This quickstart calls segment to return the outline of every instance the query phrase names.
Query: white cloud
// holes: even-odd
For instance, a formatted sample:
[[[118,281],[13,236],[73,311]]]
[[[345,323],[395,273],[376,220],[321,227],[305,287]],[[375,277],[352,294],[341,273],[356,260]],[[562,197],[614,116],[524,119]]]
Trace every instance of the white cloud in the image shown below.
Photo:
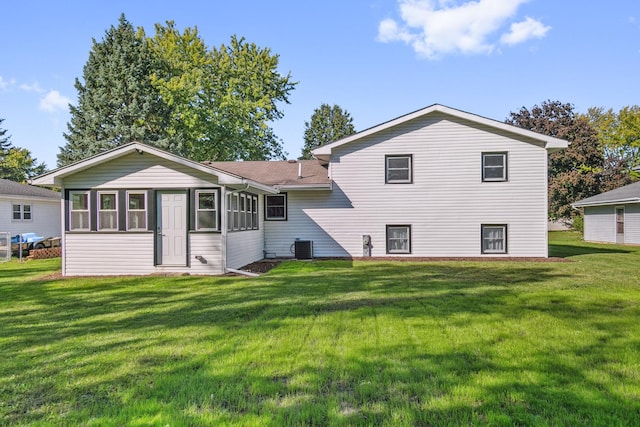
[[[0,76],[0,90],[5,91],[9,89],[9,87],[15,84],[15,80],[14,79],[8,80],[10,81],[4,80],[2,76]]]
[[[41,110],[52,113],[58,110],[65,110],[68,108],[68,104],[72,102],[70,99],[62,95],[56,90],[51,90],[40,100],[40,104],[39,106]]]
[[[400,9],[401,24],[392,19],[385,19],[378,26],[378,40],[382,42],[402,41],[412,46],[416,53],[431,60],[451,53],[474,54],[488,54],[495,50],[496,38],[501,29],[512,20],[518,8],[529,0],[481,0],[460,2],[452,0],[398,0]],[[514,44],[521,42],[531,37],[542,37],[550,28],[528,17],[525,21],[512,25],[511,32],[504,36]],[[539,27],[533,28],[530,22],[537,23]],[[528,34],[528,38],[523,35]]]
[[[509,45],[514,45],[528,40],[532,38],[540,38],[544,37],[551,27],[543,25],[542,23],[529,17],[527,17],[524,22],[512,23],[510,27],[510,32],[503,34],[500,40],[503,43]]]
[[[31,84],[24,84],[24,83],[19,85],[19,88],[25,91],[30,92],[42,93],[46,91],[40,87],[38,82],[35,82]]]

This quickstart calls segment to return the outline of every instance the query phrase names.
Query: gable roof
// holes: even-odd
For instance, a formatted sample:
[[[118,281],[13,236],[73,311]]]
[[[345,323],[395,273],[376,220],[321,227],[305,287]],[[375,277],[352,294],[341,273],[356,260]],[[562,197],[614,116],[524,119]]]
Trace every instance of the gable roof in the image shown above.
[[[24,184],[19,183],[5,179],[0,179],[0,196],[8,196],[32,198],[38,198],[56,200],[60,200],[61,196],[59,192]]]
[[[636,182],[616,189],[583,199],[572,204],[573,207],[581,207],[616,204],[627,203],[640,203],[640,182]]]
[[[292,160],[288,161],[246,161],[236,162],[232,161],[222,162],[204,162],[204,163],[217,169],[223,170],[233,174],[236,174],[279,189],[330,189],[333,182],[329,179],[327,168],[322,165],[318,160]],[[302,174],[298,177],[299,172]]]
[[[67,177],[82,171],[135,152],[141,155],[147,153],[182,165],[209,174],[217,176],[220,184],[232,186],[248,186],[260,192],[273,193],[278,193],[272,187],[236,174],[235,174],[203,164],[139,142],[133,142],[115,148],[41,175],[32,180],[32,183],[36,185],[44,185],[61,186],[63,178]]]
[[[477,115],[437,104],[434,104],[427,107],[399,117],[362,131],[355,134],[331,143],[324,145],[312,150],[312,153],[315,158],[325,161],[329,161],[333,149],[352,142],[393,127],[417,118],[438,112],[492,128],[539,141],[544,143],[544,147],[550,152],[560,150],[568,147],[569,143],[568,141],[552,137]]]

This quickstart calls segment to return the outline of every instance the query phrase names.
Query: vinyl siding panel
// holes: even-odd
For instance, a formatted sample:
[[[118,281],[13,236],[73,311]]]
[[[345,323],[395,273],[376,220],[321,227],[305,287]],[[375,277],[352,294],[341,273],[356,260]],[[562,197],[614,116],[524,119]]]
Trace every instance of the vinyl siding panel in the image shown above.
[[[584,207],[584,238],[586,241],[601,242],[616,243],[616,237],[615,212],[615,206],[598,206],[594,207]]]
[[[63,248],[64,252],[64,275],[69,276],[96,275],[143,275],[157,273],[222,274],[220,234],[193,234],[189,236],[191,257],[190,262],[191,266],[181,267],[172,267],[154,266],[154,238],[153,233],[114,233],[108,234],[96,233],[78,234],[67,232]],[[199,254],[207,260],[207,264],[203,264],[194,257]]]
[[[640,244],[640,204],[626,204],[625,207],[625,244]]]
[[[142,155],[132,153],[73,175],[65,179],[65,187],[70,189],[75,188],[108,188],[112,189],[121,188],[161,188],[165,189],[174,188],[203,187],[218,183],[216,177],[147,153]]]
[[[481,224],[506,224],[508,228],[508,254],[483,256],[547,256],[547,151],[540,144],[440,114],[432,114],[335,149],[330,164],[330,175],[334,182],[334,190],[328,194],[289,192],[289,220],[285,223],[265,222],[267,249],[285,253],[296,237],[314,240],[314,255],[319,256],[362,256],[362,235],[372,235],[372,256],[386,256],[386,225],[412,225],[412,256],[481,256]],[[411,154],[413,159],[413,184],[385,184],[385,155]],[[508,152],[508,182],[482,182],[482,152]]]
[[[264,233],[261,228],[260,230],[242,231],[229,232],[227,236],[227,267],[237,269],[242,267],[250,263],[264,258],[263,248],[265,248],[264,241]]]
[[[44,237],[52,237],[61,236],[60,205],[60,201],[52,200],[45,201],[32,199],[8,198],[6,199],[0,199],[0,232],[9,232],[11,236],[21,233],[32,232]],[[13,220],[12,204],[26,204],[31,205],[32,220],[22,221]]]

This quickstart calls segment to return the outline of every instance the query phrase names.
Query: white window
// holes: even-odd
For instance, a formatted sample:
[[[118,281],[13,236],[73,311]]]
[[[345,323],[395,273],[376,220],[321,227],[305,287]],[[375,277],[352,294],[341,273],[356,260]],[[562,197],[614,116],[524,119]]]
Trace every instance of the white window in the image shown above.
[[[89,200],[90,196],[88,191],[69,191],[69,229],[72,231],[86,231],[90,230]]]
[[[387,249],[387,254],[407,254],[411,253],[411,225],[387,225],[386,229]]]
[[[141,192],[129,191],[127,194],[127,231],[147,231],[147,215],[146,200],[147,192]]]
[[[12,221],[31,221],[32,217],[31,204],[19,204],[15,203],[17,204],[12,204]]]
[[[385,159],[386,163],[386,183],[412,183],[412,155],[387,155]]]
[[[253,229],[252,218],[252,196],[247,194],[246,199],[246,209],[245,213],[246,223],[246,228],[250,230]]]
[[[239,207],[240,217],[240,229],[244,231],[247,227],[246,226],[246,203],[247,199],[245,194],[241,194],[240,197],[240,203]]]
[[[482,181],[507,181],[507,153],[503,152],[501,153],[482,153]]]
[[[238,193],[236,193],[232,195],[232,199],[233,221],[233,230],[239,230],[240,228],[240,213],[239,208],[240,198]]]
[[[118,207],[117,200],[118,196],[117,192],[98,192],[98,231],[118,231]]]
[[[507,225],[481,225],[482,243],[482,253],[491,254],[500,254],[507,253]]]
[[[217,199],[217,192],[210,190],[196,190],[196,230],[206,230],[204,231],[218,230]]]
[[[287,220],[287,193],[276,195],[271,195],[265,196],[265,220]]]

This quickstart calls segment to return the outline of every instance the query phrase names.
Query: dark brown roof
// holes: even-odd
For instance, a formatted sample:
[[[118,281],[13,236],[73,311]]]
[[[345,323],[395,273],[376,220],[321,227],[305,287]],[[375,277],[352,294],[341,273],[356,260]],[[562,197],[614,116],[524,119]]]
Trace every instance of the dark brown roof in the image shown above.
[[[57,192],[46,189],[19,183],[5,179],[0,179],[0,195],[18,196],[27,197],[35,197],[51,199],[61,199],[61,194]]]
[[[296,161],[255,161],[203,162],[205,165],[264,184],[273,186],[294,185],[303,185],[328,184],[332,182],[328,177],[328,170],[318,160],[298,160]],[[299,166],[301,165],[302,177],[298,178]]]

